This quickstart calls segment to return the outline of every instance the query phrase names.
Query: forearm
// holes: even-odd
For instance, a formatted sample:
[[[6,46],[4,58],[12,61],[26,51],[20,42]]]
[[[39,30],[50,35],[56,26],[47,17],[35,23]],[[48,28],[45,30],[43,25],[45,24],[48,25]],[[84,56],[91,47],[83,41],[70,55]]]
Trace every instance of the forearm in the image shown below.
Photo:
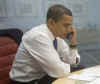
[[[70,49],[68,52],[65,48],[61,54],[63,56],[61,56],[63,61],[67,63],[73,65],[71,64],[76,64],[77,62],[77,57],[80,58],[80,54],[79,56],[78,51],[77,49]]]

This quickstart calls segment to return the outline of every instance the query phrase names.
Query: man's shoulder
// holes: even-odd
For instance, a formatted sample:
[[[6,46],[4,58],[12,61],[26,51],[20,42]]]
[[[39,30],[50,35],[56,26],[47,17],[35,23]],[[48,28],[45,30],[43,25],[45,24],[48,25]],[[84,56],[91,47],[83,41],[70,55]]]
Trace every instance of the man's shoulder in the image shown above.
[[[37,26],[33,28],[24,34],[23,38],[30,39],[28,38],[32,39],[35,38],[33,39],[40,38],[47,38],[48,36],[47,32],[45,26],[46,28],[46,24],[42,24],[42,25]]]
[[[46,28],[46,24],[42,24],[31,28],[30,32],[31,31],[42,30]]]

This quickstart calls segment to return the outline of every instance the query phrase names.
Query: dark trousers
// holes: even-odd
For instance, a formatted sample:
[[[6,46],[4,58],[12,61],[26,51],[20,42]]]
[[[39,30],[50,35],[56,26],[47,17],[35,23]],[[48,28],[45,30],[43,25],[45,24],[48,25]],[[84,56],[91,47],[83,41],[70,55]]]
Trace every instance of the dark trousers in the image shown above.
[[[24,82],[12,81],[11,79],[12,83],[13,84],[52,84],[53,81],[57,79],[55,78],[53,78],[47,75],[42,78],[37,80],[35,80],[28,82]]]
[[[29,82],[20,82],[11,80],[11,84],[38,84],[38,80],[34,80]]]

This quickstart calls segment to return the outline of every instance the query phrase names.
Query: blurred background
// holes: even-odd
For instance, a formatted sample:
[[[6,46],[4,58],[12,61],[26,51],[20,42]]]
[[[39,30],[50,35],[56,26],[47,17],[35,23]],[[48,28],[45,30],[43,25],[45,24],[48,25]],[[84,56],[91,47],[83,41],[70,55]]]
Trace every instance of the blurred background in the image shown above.
[[[54,4],[62,4],[66,6],[67,8],[71,9],[73,14],[74,18],[73,26],[77,28],[78,32],[78,44],[79,52],[81,56],[81,63],[79,64],[85,65],[83,66],[88,67],[100,64],[100,8],[100,0],[0,0],[0,29],[4,29],[15,28],[21,29],[24,33],[33,27],[46,22],[46,14],[48,7],[49,7]]]

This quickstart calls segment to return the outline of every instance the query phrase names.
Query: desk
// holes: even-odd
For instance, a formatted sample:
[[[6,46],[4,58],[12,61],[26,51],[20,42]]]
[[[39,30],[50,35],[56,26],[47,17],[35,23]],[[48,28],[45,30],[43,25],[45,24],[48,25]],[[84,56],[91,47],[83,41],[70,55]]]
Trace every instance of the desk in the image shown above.
[[[73,80],[66,78],[62,78],[58,79],[51,84],[85,84],[87,82],[78,80]],[[78,74],[82,73],[83,70],[90,69],[88,68],[85,69],[71,73],[67,76],[69,76],[73,74]],[[99,66],[89,67],[92,68],[100,68],[100,64]]]

